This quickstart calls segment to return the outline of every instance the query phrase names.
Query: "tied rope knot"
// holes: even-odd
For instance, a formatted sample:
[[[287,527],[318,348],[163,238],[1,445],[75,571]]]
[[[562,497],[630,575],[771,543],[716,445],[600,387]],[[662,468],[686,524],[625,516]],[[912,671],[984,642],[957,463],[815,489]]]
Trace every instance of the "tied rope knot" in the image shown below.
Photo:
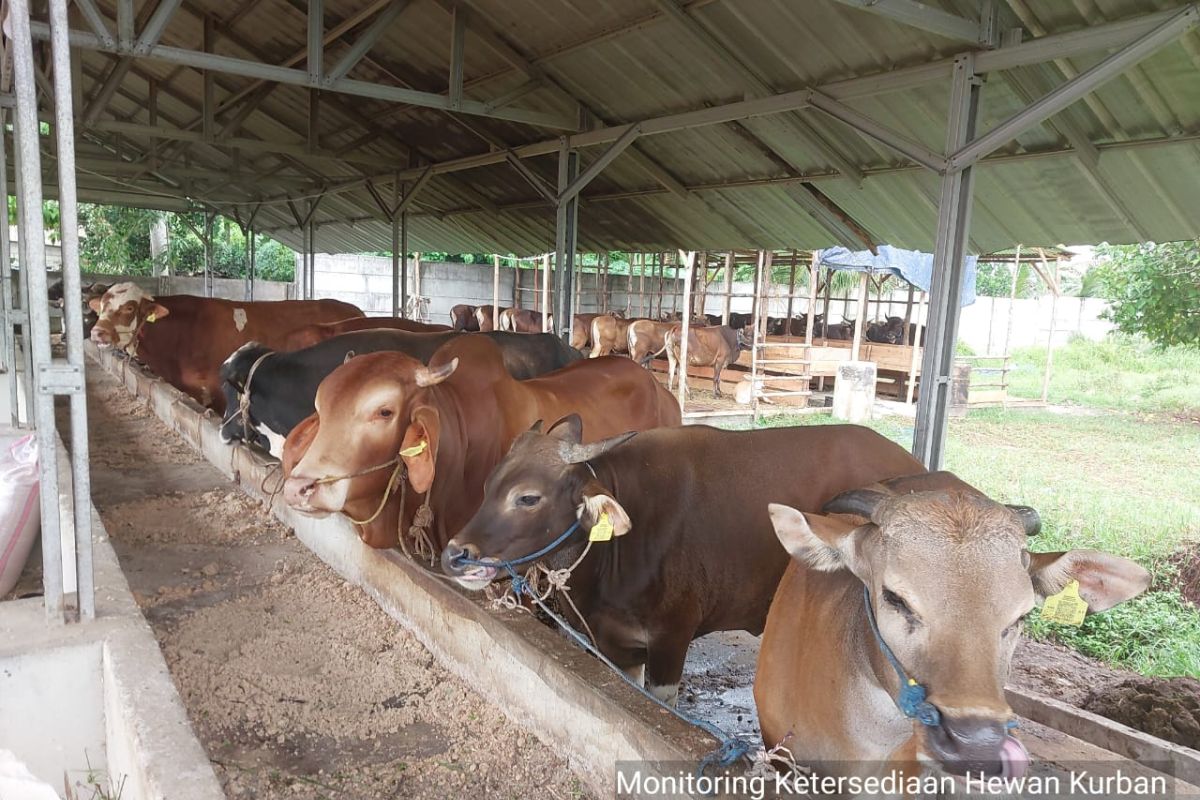
[[[433,522],[433,512],[428,502],[423,502],[417,509],[408,533],[412,540],[415,554],[422,559],[428,559],[431,567],[436,565],[436,552],[429,535],[429,529]],[[407,556],[412,557],[408,552],[407,547],[403,546],[402,548]],[[404,537],[400,536],[402,544],[404,544]],[[407,484],[402,491],[406,492]],[[401,504],[403,507],[403,495]]]

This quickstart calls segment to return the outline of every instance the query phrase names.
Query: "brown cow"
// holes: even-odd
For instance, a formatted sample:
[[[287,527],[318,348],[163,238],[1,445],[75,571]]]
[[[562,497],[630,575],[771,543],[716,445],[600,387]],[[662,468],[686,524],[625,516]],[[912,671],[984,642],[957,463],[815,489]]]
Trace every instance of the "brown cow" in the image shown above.
[[[501,311],[499,329],[509,331],[521,333],[543,333],[543,312],[526,309],[510,308]],[[546,318],[547,331],[553,331],[553,315],[549,313]]]
[[[639,318],[628,319],[607,315],[595,315],[591,321],[589,339],[592,347],[589,357],[595,358],[613,353],[629,353],[628,330],[631,324],[639,320]]]
[[[499,574],[496,567],[461,565],[464,550],[473,559],[518,559],[549,545],[578,520],[582,529],[545,559],[546,566],[562,568],[578,559],[594,525],[604,513],[614,528],[611,540],[594,544],[569,577],[570,597],[602,652],[634,677],[642,674],[653,693],[667,701],[674,699],[689,643],[698,636],[723,629],[761,633],[778,581],[789,561],[772,528],[766,504],[779,501],[814,511],[841,492],[891,477],[925,472],[923,466],[900,446],[865,427],[843,425],[791,427],[770,430],[728,431],[705,426],[663,428],[583,446],[576,423],[558,423],[548,434],[529,433],[521,437],[488,479],[482,506],[443,551],[443,569],[469,588],[480,589]]]
[[[599,317],[623,318],[623,314],[618,311],[610,311],[603,314],[593,313],[576,314],[573,318],[572,328],[569,343],[581,352],[588,348],[593,346],[594,342],[592,338],[592,322]],[[624,340],[622,332],[622,343]]]
[[[400,353],[375,353],[350,359],[321,383],[316,396],[317,434],[285,482],[285,498],[293,507],[310,512],[343,512],[353,520],[364,520],[379,512],[375,519],[359,526],[361,539],[372,547],[396,547],[400,521],[407,531],[423,495],[433,512],[431,539],[438,552],[479,506],[485,479],[516,437],[538,419],[579,411],[599,436],[680,423],[678,405],[654,378],[625,359],[583,360],[541,377],[519,382],[507,375],[497,345],[483,337],[465,336],[443,345],[426,366]],[[392,469],[382,468],[355,478],[330,482],[317,482],[327,476],[349,475],[377,465],[394,463],[402,449],[408,476],[390,496],[386,494]]]
[[[651,359],[663,354],[665,350],[665,335],[676,323],[647,320],[635,320],[628,326],[626,331],[628,351],[633,361],[648,369]]]
[[[451,321],[451,329],[458,331],[466,331],[475,332],[479,330],[478,321],[476,317],[477,306],[465,304],[457,304],[451,308],[449,313]]]
[[[902,317],[892,316],[883,321],[878,321],[869,323],[864,333],[867,341],[879,343],[900,344],[904,337],[905,322]]]
[[[287,335],[283,349],[288,351],[297,350],[312,346],[340,334],[362,330],[389,329],[417,332],[440,332],[450,330],[449,326],[425,323],[401,317],[357,317],[333,323],[317,323],[294,329]]]
[[[493,319],[493,314],[494,308],[491,304],[476,306],[475,313],[475,318],[478,326],[478,330],[483,332],[501,329]],[[500,307],[499,312],[501,318],[509,309],[505,307]]]
[[[221,390],[220,367],[230,353],[252,340],[274,348],[282,347],[290,330],[315,322],[338,322],[363,313],[353,305],[335,300],[248,302],[180,295],[154,297],[133,283],[118,283],[88,305],[100,315],[89,336],[100,348],[118,347],[137,357],[159,376],[199,402],[223,414],[226,400]]]
[[[713,368],[713,389],[715,397],[721,397],[720,382],[721,373],[726,366],[736,362],[742,350],[750,350],[752,345],[746,340],[745,330],[735,330],[727,326],[697,328],[690,326],[688,340],[688,364]],[[665,345],[669,363],[668,390],[674,383],[676,371],[679,367],[682,325],[675,325],[665,335]],[[686,367],[680,370],[686,394],[690,394],[690,387],[686,379]]]
[[[1102,611],[1142,593],[1149,585],[1149,573],[1131,561],[1092,550],[1030,554],[1026,536],[1036,531],[1036,514],[1017,515],[973,490],[906,491],[883,485],[850,491],[826,505],[827,512],[853,515],[859,519],[804,514],[787,505],[771,504],[769,517],[791,559],[771,606],[760,650],[754,692],[766,747],[784,744],[799,764],[832,773],[876,772],[886,764],[901,774],[935,764],[949,773],[1020,776],[1028,765],[1028,754],[1006,728],[1013,715],[1003,691],[1023,619],[1038,602],[1074,581],[1090,612]],[[895,703],[903,680],[883,649],[888,648],[904,676],[923,685],[928,705],[909,709],[924,721],[908,718]]]

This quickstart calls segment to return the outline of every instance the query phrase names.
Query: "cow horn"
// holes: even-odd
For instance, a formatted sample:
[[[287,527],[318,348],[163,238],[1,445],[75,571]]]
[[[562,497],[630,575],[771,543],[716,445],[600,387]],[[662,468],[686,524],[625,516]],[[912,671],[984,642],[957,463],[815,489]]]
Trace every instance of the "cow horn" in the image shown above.
[[[630,431],[601,441],[588,444],[575,444],[564,442],[560,444],[560,452],[565,462],[569,464],[578,464],[586,462],[623,443],[636,435],[637,431]]]
[[[1027,536],[1033,536],[1038,534],[1041,529],[1041,521],[1039,513],[1031,507],[1022,505],[1005,504],[1007,508],[1016,514],[1022,523]]]
[[[826,503],[821,511],[827,513],[856,515],[876,522],[875,515],[881,503],[893,496],[887,493],[872,489],[856,489],[841,493]]]
[[[437,367],[421,367],[416,370],[415,379],[417,386],[422,387],[432,386],[441,383],[452,375],[458,366],[459,361],[457,357],[449,362]]]
[[[528,432],[535,433],[541,433],[543,426],[543,420],[538,418],[529,429]]]
[[[343,360],[343,364],[345,364],[355,357],[355,353],[352,349],[346,352]]]

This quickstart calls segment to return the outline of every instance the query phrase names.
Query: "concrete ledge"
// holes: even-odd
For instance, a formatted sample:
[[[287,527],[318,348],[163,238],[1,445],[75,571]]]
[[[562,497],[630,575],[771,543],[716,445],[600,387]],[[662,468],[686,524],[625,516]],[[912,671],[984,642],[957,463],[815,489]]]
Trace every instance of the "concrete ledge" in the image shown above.
[[[698,762],[719,744],[710,735],[677,719],[626,685],[621,678],[560,635],[523,612],[493,611],[481,595],[471,594],[395,552],[364,547],[348,522],[339,516],[319,519],[298,514],[269,492],[278,482],[277,464],[249,447],[224,445],[219,439],[219,420],[165,383],[145,374],[139,367],[111,354],[88,348],[91,358],[138,396],[147,400],[160,418],[249,494],[269,504],[276,516],[292,527],[304,545],[349,581],[364,588],[388,614],[406,626],[446,666],[523,728],[563,756],[598,796],[614,796],[617,761]]]

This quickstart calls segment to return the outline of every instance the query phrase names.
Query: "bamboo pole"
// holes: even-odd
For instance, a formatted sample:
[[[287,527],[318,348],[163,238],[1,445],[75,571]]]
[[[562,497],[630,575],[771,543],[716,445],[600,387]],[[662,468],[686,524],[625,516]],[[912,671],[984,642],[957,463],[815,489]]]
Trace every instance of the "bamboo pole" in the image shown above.
[[[817,288],[819,271],[819,251],[814,250],[811,255],[809,283],[810,281],[808,309],[805,331],[805,341],[808,346],[812,347],[815,321],[815,312]],[[806,353],[806,358],[811,359],[811,354]]]
[[[677,399],[682,413],[685,409],[688,386],[688,349],[690,332],[691,314],[685,313],[682,320],[678,368]],[[696,257],[696,251],[679,251],[679,260],[686,260],[684,296],[690,296],[693,280]]]
[[[500,280],[500,259],[498,255],[493,255],[493,262],[494,271],[493,280],[493,313],[492,320],[493,330],[500,330],[499,323],[499,304],[498,304]]]
[[[722,317],[722,324],[728,326],[730,321],[735,262],[733,250],[726,253],[725,261],[724,290],[725,294]]]
[[[912,354],[908,377],[908,384],[906,388],[906,404],[911,405],[913,402],[918,368],[921,358],[921,334],[924,327],[923,315],[927,306],[928,292],[922,292],[917,309],[916,325],[912,345]]]
[[[868,305],[868,283],[871,275],[867,272],[863,272],[860,284],[857,302],[856,323],[852,346],[853,360],[858,361],[861,357],[861,347],[866,325],[866,317]]]
[[[542,313],[542,333],[549,331],[549,322],[551,318],[550,296],[551,284],[551,275],[552,255],[548,253],[543,256],[541,297]]]
[[[1059,283],[1059,269],[1061,258],[1056,258],[1053,275],[1051,308],[1048,335],[1046,361],[1042,387],[1042,403],[1048,403],[1049,384],[1052,371],[1053,347],[1053,341],[1055,330],[1057,303],[1060,292]],[[1038,252],[1045,272],[1049,276],[1049,268],[1045,254],[1044,249],[1038,247]]]

